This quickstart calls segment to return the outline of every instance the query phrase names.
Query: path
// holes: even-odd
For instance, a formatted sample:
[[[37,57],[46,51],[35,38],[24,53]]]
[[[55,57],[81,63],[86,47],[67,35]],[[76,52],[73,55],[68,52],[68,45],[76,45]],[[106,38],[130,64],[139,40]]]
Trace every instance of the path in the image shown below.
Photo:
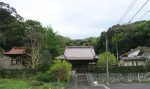
[[[75,74],[75,72],[72,72],[71,80],[67,88],[68,89],[110,89],[103,85],[95,86],[94,86],[90,84],[89,83],[86,73]]]

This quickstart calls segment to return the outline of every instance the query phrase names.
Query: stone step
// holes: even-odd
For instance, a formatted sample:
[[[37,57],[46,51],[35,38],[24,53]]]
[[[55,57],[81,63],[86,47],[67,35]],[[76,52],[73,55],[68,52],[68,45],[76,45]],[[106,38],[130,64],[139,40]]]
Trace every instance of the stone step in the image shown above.
[[[86,74],[80,74],[78,75],[77,76],[77,86],[88,86],[89,84],[88,83]]]

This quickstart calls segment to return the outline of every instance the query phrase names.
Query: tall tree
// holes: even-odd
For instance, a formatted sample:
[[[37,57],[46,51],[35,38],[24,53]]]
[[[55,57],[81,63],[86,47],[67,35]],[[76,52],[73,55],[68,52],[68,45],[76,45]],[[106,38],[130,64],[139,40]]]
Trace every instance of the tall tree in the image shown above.
[[[63,37],[61,38],[56,34],[58,33],[55,33],[51,27],[46,27],[45,29],[46,33],[45,37],[46,35],[45,39],[46,37],[46,42],[45,40],[46,44],[46,50],[47,48],[52,56],[53,57],[57,56],[63,53],[63,51],[65,43],[63,43]]]
[[[5,5],[2,4],[1,8],[0,9],[0,45],[3,49],[8,50],[12,48],[14,46],[19,46],[23,45],[23,39],[22,41],[24,34],[24,22],[17,20],[17,18],[12,15],[12,11],[8,11],[10,10],[8,9],[3,8]],[[6,5],[6,7],[7,6],[9,5]]]
[[[28,66],[32,68],[34,68],[38,66],[40,63],[41,65],[41,52],[44,39],[44,30],[42,26],[39,22],[31,20],[27,20],[25,23],[26,26],[25,39],[24,39],[26,43],[26,45],[28,48],[28,52],[31,56],[27,62]]]

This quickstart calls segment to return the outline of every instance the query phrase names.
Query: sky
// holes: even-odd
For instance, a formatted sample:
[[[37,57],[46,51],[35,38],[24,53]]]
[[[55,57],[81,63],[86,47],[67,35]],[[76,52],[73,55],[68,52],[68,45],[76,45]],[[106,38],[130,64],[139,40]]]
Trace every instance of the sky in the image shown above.
[[[42,23],[42,25],[47,26],[52,26],[53,30],[58,34],[75,39],[83,39],[89,37],[96,37],[100,36],[101,32],[105,31],[112,26],[119,23],[118,22],[118,21],[132,1],[133,0],[0,0],[6,3],[10,4],[10,6],[15,8],[16,9],[18,14],[19,14],[26,19],[29,19],[36,20]],[[137,2],[124,19],[121,24],[127,24],[131,18],[140,8],[147,0],[137,0]],[[134,18],[132,22],[138,21],[141,16],[150,9],[150,2],[147,3],[147,4],[138,15]],[[150,18],[150,13],[149,13],[141,20],[149,20]]]

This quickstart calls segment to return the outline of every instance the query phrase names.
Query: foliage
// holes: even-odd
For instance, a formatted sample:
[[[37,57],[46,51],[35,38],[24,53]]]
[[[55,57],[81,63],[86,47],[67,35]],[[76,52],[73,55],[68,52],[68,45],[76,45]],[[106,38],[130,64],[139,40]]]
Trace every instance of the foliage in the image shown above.
[[[104,53],[99,54],[99,57],[97,63],[98,66],[105,66],[106,64],[106,52],[102,52]],[[113,65],[116,64],[116,57],[114,56],[115,55],[110,52],[108,52],[108,61],[109,65]]]
[[[37,80],[45,82],[50,82],[50,77],[52,76],[46,73],[38,73],[36,77],[36,81]]]
[[[63,61],[61,60],[55,60],[54,63],[50,68],[48,72],[49,73],[51,74],[49,75],[53,75],[51,76],[55,79],[53,80],[62,81],[66,81],[70,80],[70,76],[71,68],[72,67],[70,63],[64,60]]]
[[[27,20],[25,23],[26,26],[25,37],[24,39],[26,47],[28,47],[28,52],[31,56],[29,60],[31,61],[27,61],[28,66],[32,68],[34,68],[38,66],[41,62],[41,53],[40,53],[41,51],[44,39],[44,31],[42,26],[39,22],[31,20]]]
[[[1,69],[0,72],[0,77],[3,78],[32,78],[34,74],[35,75],[36,74],[38,70],[32,69],[21,69],[23,70],[17,69]]]
[[[2,2],[0,2],[0,10],[3,9],[4,9],[12,15],[13,14],[15,18],[17,18],[19,20],[23,20],[23,17],[19,15],[14,7],[10,7],[10,5],[6,3]]]
[[[69,46],[95,46],[96,44],[97,38],[95,37],[88,37],[90,38],[80,39],[75,40],[71,40],[66,44]]]
[[[116,66],[109,66],[109,73],[124,73],[122,74],[129,73],[141,73],[150,72],[149,67],[150,69],[150,67],[142,66],[118,66],[120,67]],[[93,73],[106,73],[106,67],[95,67],[93,71]]]
[[[1,18],[0,23],[0,41],[1,39],[0,43],[0,47],[1,47],[6,50],[11,49],[14,45],[17,46],[23,45],[24,29],[23,31],[24,27],[24,23],[18,20],[13,16],[11,16],[11,13],[4,9],[0,9],[0,20]]]
[[[42,49],[41,54],[41,59],[43,59],[39,61],[41,61],[41,65],[40,63],[36,68],[41,72],[49,71],[48,70],[50,66],[51,66],[53,61],[51,55],[48,50]]]
[[[116,44],[118,45],[119,55],[120,55],[127,52],[128,51],[132,49],[137,47],[138,46],[146,46],[150,47],[150,21],[142,21],[138,22],[135,22],[135,23],[119,25],[115,25],[110,28],[109,28],[107,32],[102,32],[98,39],[96,48],[96,52],[99,53],[105,51],[105,39],[107,33],[108,41],[108,46],[110,51],[114,53],[116,53]]]
[[[3,2],[0,2],[0,42],[0,48],[4,49],[6,51],[10,50],[13,47],[26,47],[27,49],[26,53],[29,55],[27,59],[31,59],[25,62],[26,66],[27,64],[29,68],[40,68],[42,71],[42,69],[46,71],[48,69],[52,62],[55,57],[63,53],[65,47],[67,43],[70,39],[57,34],[57,33],[53,31],[52,27],[43,27],[41,23],[37,21],[33,20],[27,20],[25,21],[21,20],[21,16],[18,15],[16,9]]]
[[[45,49],[47,49],[50,53],[52,57],[58,56],[59,55],[63,53],[65,47],[67,42],[69,41],[66,41],[70,39],[56,34],[51,27],[46,27],[44,28],[45,30]]]

